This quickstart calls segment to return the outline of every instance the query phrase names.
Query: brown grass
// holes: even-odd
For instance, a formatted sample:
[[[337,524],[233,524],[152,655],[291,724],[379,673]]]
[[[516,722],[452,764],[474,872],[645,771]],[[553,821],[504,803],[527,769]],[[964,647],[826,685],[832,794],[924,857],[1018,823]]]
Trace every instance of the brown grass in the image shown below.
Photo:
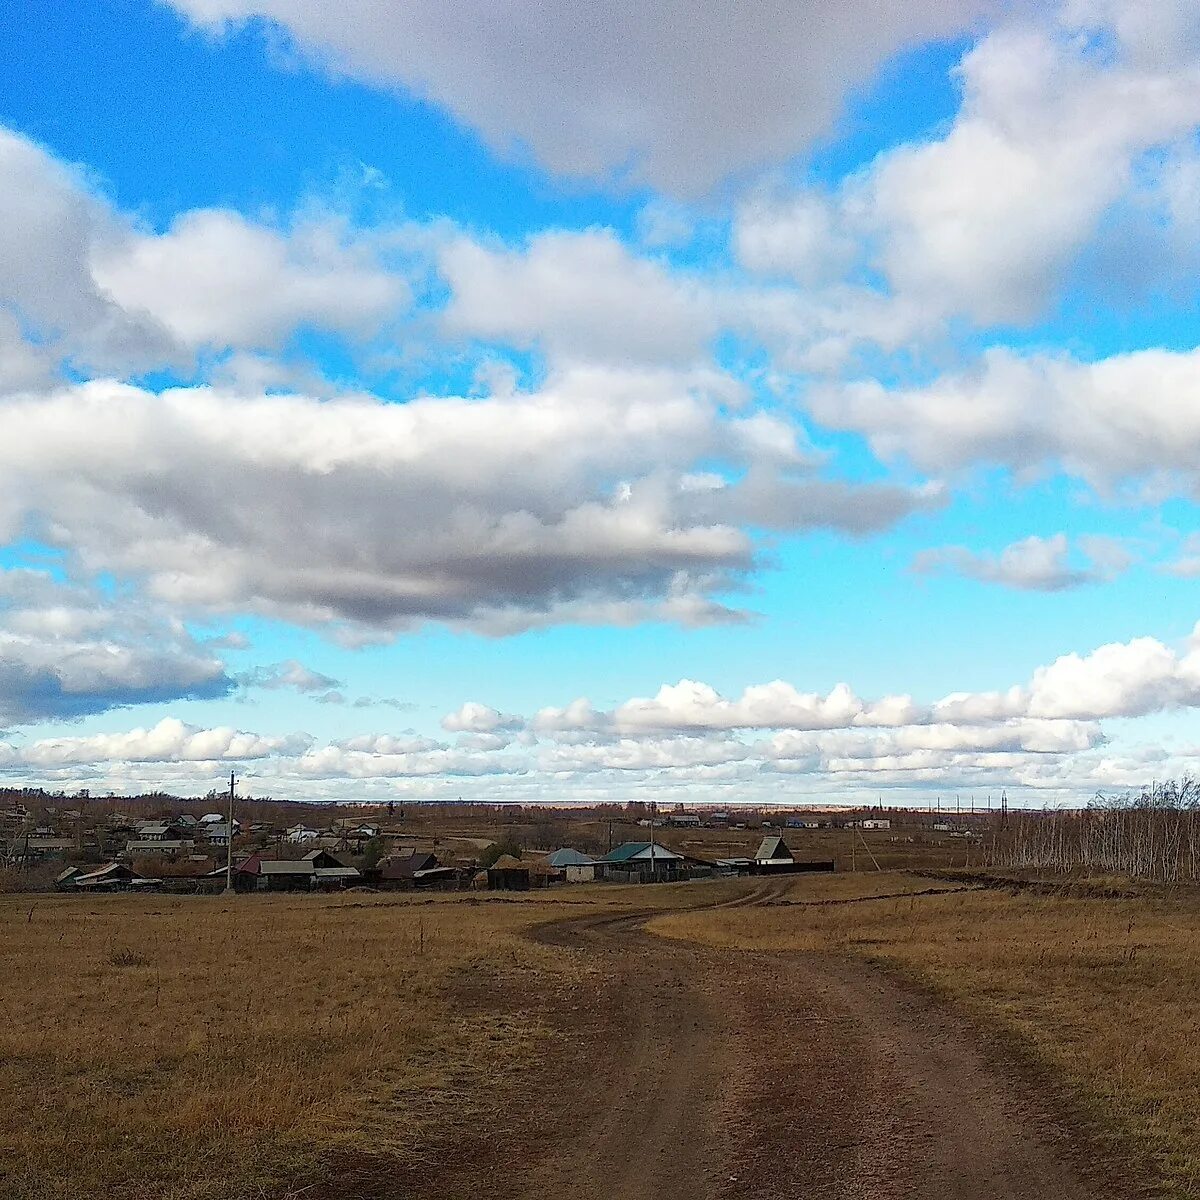
[[[210,1197],[281,1195],[321,1170],[321,1159],[333,1150],[364,1146],[383,1153],[411,1146],[436,1110],[438,1095],[466,1072],[487,1073],[537,1049],[540,1033],[534,1021],[471,1019],[457,1015],[445,1000],[461,974],[538,970],[546,952],[511,935],[537,911],[524,905],[391,903],[333,897],[212,899],[152,897],[0,899],[0,1108],[0,1196],[25,1200],[101,1189],[114,1196],[198,1200]]]
[[[487,1123],[486,1086],[493,1073],[520,1069],[554,1047],[536,1004],[518,1002],[523,994],[556,1004],[584,966],[517,936],[534,922],[598,907],[683,906],[727,894],[729,885],[705,884],[669,888],[599,887],[488,896],[449,894],[432,898],[351,893],[328,896],[0,896],[0,1198],[36,1200],[100,1190],[120,1200],[215,1200],[333,1194],[323,1182],[329,1164],[365,1156],[389,1169],[421,1159],[427,1134]]]
[[[978,890],[922,895],[956,882],[873,872],[772,881],[783,901],[761,907],[703,908],[746,891],[747,884],[575,888],[493,897],[301,896],[253,897],[0,897],[0,1198],[18,1200],[102,1191],[118,1200],[190,1200],[335,1194],[323,1186],[330,1164],[357,1155],[394,1165],[420,1160],[458,1131],[501,1126],[485,1100],[493,1074],[525,1069],[556,1049],[547,1012],[576,1002],[580,981],[599,986],[598,964],[530,943],[519,935],[534,922],[601,909],[657,908],[656,932],[722,947],[845,953],[877,959],[918,978],[1011,1039],[1147,1161],[1143,1174],[1184,1196],[1200,1190],[1200,897],[1112,880],[1072,886],[1075,894]]]
[[[962,1006],[985,1025],[1001,1029],[1046,1077],[1061,1082],[1083,1110],[1143,1159],[1142,1174],[1172,1196],[1200,1195],[1200,895],[1139,887],[1123,898],[1113,879],[1094,889],[1076,884],[1076,894],[1024,891],[1014,895],[995,889],[825,905],[804,902],[913,887],[913,877],[883,875],[802,879],[791,885],[791,898],[802,903],[675,914],[656,918],[651,927],[660,934],[721,946],[783,951],[821,951],[863,956],[897,967]]]

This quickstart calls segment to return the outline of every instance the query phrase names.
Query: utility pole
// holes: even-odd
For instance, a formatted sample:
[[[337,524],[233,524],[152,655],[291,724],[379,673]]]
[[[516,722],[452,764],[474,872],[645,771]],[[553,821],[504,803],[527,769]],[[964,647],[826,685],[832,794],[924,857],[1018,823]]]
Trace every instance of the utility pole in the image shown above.
[[[232,849],[234,826],[234,805],[236,780],[233,772],[231,771],[229,782],[227,826],[228,839],[227,844],[226,879],[225,893],[230,895],[233,891],[232,862]]]

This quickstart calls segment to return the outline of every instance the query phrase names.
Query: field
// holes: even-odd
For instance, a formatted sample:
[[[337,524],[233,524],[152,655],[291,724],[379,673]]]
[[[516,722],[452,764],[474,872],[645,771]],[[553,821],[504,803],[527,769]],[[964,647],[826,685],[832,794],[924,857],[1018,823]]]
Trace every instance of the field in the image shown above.
[[[117,1198],[366,1197],[598,1194],[625,1196],[652,1195],[637,1180],[658,1173],[655,1195],[1027,1195],[994,1175],[996,1159],[1051,1182],[1057,1196],[1200,1193],[1199,901],[1190,892],[1094,885],[1069,891],[977,889],[973,882],[874,870],[851,875],[633,888],[598,885],[514,896],[84,897],[0,896],[0,1197],[23,1200],[100,1191]],[[762,1175],[769,1163],[785,1163],[787,1179]]]

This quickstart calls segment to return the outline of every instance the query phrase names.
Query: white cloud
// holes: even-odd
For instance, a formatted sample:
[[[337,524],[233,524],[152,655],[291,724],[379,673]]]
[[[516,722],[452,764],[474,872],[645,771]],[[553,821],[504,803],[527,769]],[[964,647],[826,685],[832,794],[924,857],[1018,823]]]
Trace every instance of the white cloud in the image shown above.
[[[92,273],[97,285],[126,312],[151,314],[182,345],[194,350],[204,347],[260,348],[277,346],[298,328],[311,325],[361,341],[408,305],[408,288],[402,279],[380,267],[378,250],[333,217],[300,222],[285,232],[254,223],[231,211],[201,210],[183,213],[163,235],[135,233],[92,254]]]
[[[275,754],[295,754],[303,752],[312,740],[305,735],[295,734],[278,737],[267,737],[226,727],[202,729],[173,718],[165,718],[152,728],[138,728],[125,733],[41,739],[16,752],[21,762],[34,767],[45,767],[113,761],[122,762],[206,762],[216,760],[238,761],[257,760]]]
[[[444,318],[448,329],[476,337],[540,346],[557,359],[689,366],[705,359],[719,324],[712,290],[655,262],[634,257],[610,229],[585,232],[552,232],[536,235],[523,250],[491,249],[463,236],[450,241],[440,253],[439,266],[453,293]]]
[[[443,717],[441,722],[442,728],[450,732],[462,732],[476,734],[489,734],[505,731],[515,731],[523,728],[524,722],[521,717],[503,713],[489,706],[474,702],[466,702],[457,710]]]
[[[982,581],[1023,590],[1053,592],[1070,589],[1110,578],[1129,564],[1129,556],[1110,538],[1088,543],[1084,550],[1091,549],[1098,556],[1096,562],[1077,565],[1072,562],[1072,549],[1066,534],[1059,533],[1049,537],[1031,536],[1009,545],[997,554],[977,553],[961,546],[938,547],[921,551],[914,558],[913,569],[919,573],[954,572]]]
[[[107,597],[85,587],[55,582],[49,575],[29,570],[0,571],[0,722],[26,724],[49,719],[70,719],[125,706],[190,698],[215,698],[226,695],[234,685],[222,662],[192,638],[180,623],[130,596]]]
[[[869,83],[880,65],[899,50],[962,31],[977,14],[993,6],[984,0],[923,0],[881,6],[868,0],[808,0],[787,4],[668,3],[650,6],[627,0],[605,0],[585,7],[565,0],[540,5],[465,3],[449,6],[424,0],[397,9],[371,0],[348,0],[334,9],[318,0],[170,0],[175,8],[208,29],[249,17],[263,17],[289,33],[299,47],[335,70],[431,99],[474,128],[501,152],[525,145],[550,169],[570,176],[624,176],[681,192],[701,191],[728,174],[793,156],[837,120],[846,93]]]
[[[382,263],[383,249],[333,216],[315,216],[278,229],[221,209],[181,213],[166,233],[149,232],[115,207],[80,169],[69,167],[26,138],[0,127],[0,380],[13,388],[39,383],[58,357],[101,371],[136,372],[157,366],[186,366],[198,350],[273,348],[301,326],[312,326],[362,340],[400,312],[408,302],[407,283]],[[40,355],[13,339],[13,315],[41,347]]]
[[[242,396],[201,387],[152,393],[102,381],[0,403],[0,537],[25,529],[72,552],[86,569],[145,581],[153,595],[186,611],[247,609],[295,621],[393,632],[429,620],[464,622],[496,634],[560,620],[714,619],[724,615],[711,597],[751,570],[756,560],[737,485],[703,495],[681,483],[701,460],[730,470],[800,458],[790,427],[779,417],[728,418],[707,384],[713,375],[591,369],[558,373],[536,392],[477,399],[417,398],[400,405],[359,398],[322,402],[298,396]],[[863,487],[861,508],[851,486],[813,483],[792,495],[778,525],[851,529],[878,529],[929,503],[921,490]]]
[[[1198,494],[1200,485],[1200,351],[1143,350],[1088,363],[1062,355],[1024,354],[994,347],[969,371],[943,376],[924,386],[890,389],[874,381],[814,390],[808,402],[816,418],[831,426],[862,432],[876,453],[887,460],[903,455],[925,469],[950,471],[981,463],[998,464],[1025,474],[1052,468],[1064,470],[1106,491],[1129,481]]]
[[[315,671],[296,660],[292,659],[266,667],[258,667],[242,675],[239,680],[244,686],[271,689],[290,688],[303,693],[329,693],[344,686],[340,681],[328,675]]]
[[[766,274],[788,275],[810,285],[875,272],[881,276],[897,322],[916,335],[937,319],[965,315],[982,324],[1028,322],[1042,315],[1062,291],[1087,250],[1100,255],[1091,282],[1127,297],[1130,278],[1147,273],[1148,246],[1158,241],[1152,269],[1168,279],[1175,272],[1167,246],[1195,259],[1184,234],[1194,224],[1192,140],[1200,123],[1200,27],[1194,4],[1128,5],[1103,1],[1021,15],[986,34],[965,55],[956,72],[963,94],[959,111],[945,132],[884,150],[866,169],[845,179],[835,192],[763,193],[742,204],[734,223],[734,246],[744,266]],[[1135,203],[1153,209],[1151,220],[1104,225],[1106,215]]]

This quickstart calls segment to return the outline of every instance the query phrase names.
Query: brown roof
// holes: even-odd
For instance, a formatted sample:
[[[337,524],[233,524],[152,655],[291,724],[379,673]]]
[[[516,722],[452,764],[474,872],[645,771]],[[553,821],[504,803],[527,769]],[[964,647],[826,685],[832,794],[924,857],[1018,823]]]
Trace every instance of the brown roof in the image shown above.
[[[391,855],[379,864],[380,877],[388,880],[410,878],[418,871],[439,865],[436,856],[428,852],[415,852],[404,856]]]
[[[531,864],[525,862],[511,855],[505,854],[496,860],[489,869],[510,870],[530,870]]]

